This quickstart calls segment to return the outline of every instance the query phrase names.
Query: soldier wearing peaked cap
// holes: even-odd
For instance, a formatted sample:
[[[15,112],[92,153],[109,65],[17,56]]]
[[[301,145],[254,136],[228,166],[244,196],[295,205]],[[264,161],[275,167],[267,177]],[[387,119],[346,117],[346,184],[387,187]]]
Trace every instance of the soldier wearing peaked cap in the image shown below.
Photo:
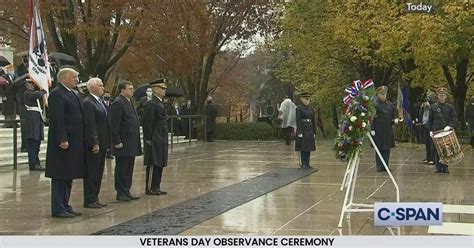
[[[457,116],[454,107],[446,102],[448,89],[445,87],[439,87],[436,91],[438,102],[431,105],[429,114],[429,118],[430,136],[433,137],[433,132],[444,130],[444,131],[448,131],[454,127],[457,123]],[[436,168],[436,173],[449,173],[448,166],[440,162],[440,158],[438,153],[436,149],[433,149]]]
[[[388,86],[381,86],[376,89],[376,96],[374,99],[374,103],[376,112],[373,121],[371,134],[377,147],[381,154],[387,166],[389,166],[390,150],[391,148],[395,147],[394,137],[393,132],[392,125],[398,123],[399,119],[397,118],[395,109],[392,103],[387,99]],[[386,171],[381,159],[379,157],[377,153],[375,154],[376,162],[376,167],[378,172]]]
[[[148,195],[161,195],[168,193],[162,190],[161,189],[161,184],[163,168],[167,166],[168,158],[168,137],[167,114],[166,108],[163,99],[165,95],[167,87],[164,79],[158,79],[149,83],[150,87],[153,91],[153,96],[145,105],[143,117],[143,136],[145,144],[144,164],[146,167],[146,188],[145,193]]]
[[[296,132],[295,150],[301,152],[301,168],[312,168],[310,165],[310,152],[316,150],[315,139],[316,128],[315,113],[309,104],[311,95],[305,92],[300,94],[302,104],[296,108],[296,123],[297,127]]]

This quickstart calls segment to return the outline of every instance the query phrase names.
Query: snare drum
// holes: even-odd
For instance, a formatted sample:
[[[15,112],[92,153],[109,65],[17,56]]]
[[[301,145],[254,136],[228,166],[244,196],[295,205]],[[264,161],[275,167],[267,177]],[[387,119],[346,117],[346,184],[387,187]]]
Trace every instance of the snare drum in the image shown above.
[[[442,131],[434,132],[433,138],[433,142],[436,149],[439,155],[441,163],[448,165],[456,164],[462,161],[464,155],[460,146],[456,135],[454,130],[450,130],[448,131]]]

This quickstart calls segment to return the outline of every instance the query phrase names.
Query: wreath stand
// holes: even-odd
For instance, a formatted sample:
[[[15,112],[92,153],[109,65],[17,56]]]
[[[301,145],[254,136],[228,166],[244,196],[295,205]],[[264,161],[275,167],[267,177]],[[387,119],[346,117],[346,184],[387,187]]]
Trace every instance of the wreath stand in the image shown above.
[[[350,159],[347,165],[345,173],[341,186],[340,191],[346,188],[345,196],[338,226],[338,228],[342,228],[342,224],[343,220],[346,215],[348,220],[350,219],[350,212],[374,212],[374,204],[353,203],[355,189],[359,166],[360,158],[360,152],[356,151],[355,155]],[[380,152],[371,135],[367,132],[366,134],[374,148],[378,157],[379,157],[383,164],[391,180],[395,187],[396,191],[396,198],[397,202],[400,202],[400,198],[399,187],[387,165],[384,160]],[[391,227],[387,227],[391,234],[395,235]],[[396,227],[397,231],[397,235],[400,235],[400,227]]]

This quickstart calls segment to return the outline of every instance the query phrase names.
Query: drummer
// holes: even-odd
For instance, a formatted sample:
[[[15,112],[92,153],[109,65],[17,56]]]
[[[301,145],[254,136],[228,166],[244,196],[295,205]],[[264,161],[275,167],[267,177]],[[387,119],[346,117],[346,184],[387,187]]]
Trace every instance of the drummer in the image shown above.
[[[446,102],[447,96],[447,91],[448,91],[446,87],[439,87],[436,92],[437,96],[438,102],[431,105],[430,109],[429,120],[430,136],[433,137],[433,132],[440,131],[448,131],[452,129],[457,122],[457,118],[455,110],[454,106]],[[436,173],[449,173],[448,166],[440,162],[440,158],[438,153],[436,149],[434,149],[434,156],[436,169]]]

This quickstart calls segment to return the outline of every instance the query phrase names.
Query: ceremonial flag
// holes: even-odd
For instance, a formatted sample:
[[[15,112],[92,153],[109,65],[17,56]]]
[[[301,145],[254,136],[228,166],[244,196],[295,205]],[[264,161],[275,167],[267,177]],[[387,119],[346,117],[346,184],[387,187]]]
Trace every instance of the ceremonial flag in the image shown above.
[[[49,94],[49,88],[51,84],[50,66],[48,60],[46,45],[46,41],[41,20],[40,15],[39,5],[36,0],[30,0],[30,32],[29,55],[29,76],[37,86],[41,89],[46,90],[47,94]]]

